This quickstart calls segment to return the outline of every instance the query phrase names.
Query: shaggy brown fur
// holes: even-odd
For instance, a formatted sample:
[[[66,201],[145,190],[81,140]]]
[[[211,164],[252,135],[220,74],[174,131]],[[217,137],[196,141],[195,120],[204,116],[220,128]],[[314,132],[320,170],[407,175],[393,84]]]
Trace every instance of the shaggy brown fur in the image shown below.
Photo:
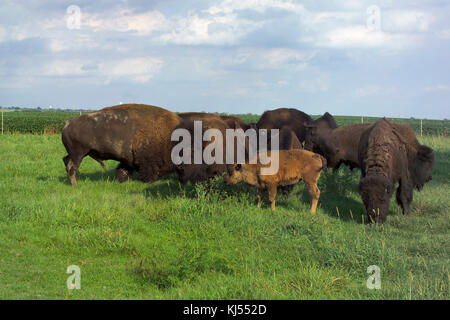
[[[362,134],[370,128],[373,124],[355,124],[332,129],[324,127],[320,128],[313,128],[308,132],[305,144],[305,149],[318,153],[324,156],[328,162],[328,166],[336,170],[342,164],[348,165],[351,169],[356,168],[360,168],[360,164],[358,154],[358,147]],[[423,187],[425,183],[431,180],[434,161],[434,153],[432,149],[426,146],[420,144],[417,140],[413,130],[409,125],[405,124],[391,123],[398,137],[406,146],[409,168],[414,187],[420,191]]]
[[[279,151],[269,151],[267,155],[277,158],[273,153],[278,153],[279,169],[277,173],[272,175],[261,175],[261,168],[270,166],[269,165],[253,164],[240,164],[230,165],[225,180],[227,184],[234,184],[243,181],[258,188],[258,208],[260,205],[263,191],[267,189],[271,205],[271,209],[275,210],[276,195],[278,186],[286,186],[295,184],[302,180],[306,183],[312,199],[310,213],[315,213],[320,195],[320,191],[317,186],[317,184],[322,168],[326,166],[326,160],[321,156],[305,150],[281,150]]]
[[[412,185],[408,168],[408,163],[407,146],[395,128],[387,119],[384,118],[379,120],[363,133],[360,140],[359,149],[359,159],[362,172],[362,177],[359,185],[359,189],[370,221],[380,223],[384,222],[388,213],[390,199],[394,190],[395,184],[399,183],[397,194],[397,201],[403,210],[403,214],[407,215],[409,206],[413,196]]]
[[[198,182],[206,181],[215,176],[220,175],[226,172],[226,129],[235,129],[229,127],[227,123],[218,116],[207,114],[203,116],[198,114],[194,115],[185,116],[185,118],[175,129],[185,129],[189,131],[191,135],[191,146],[194,146],[194,121],[202,121],[202,127],[203,131],[202,134],[209,129],[217,129],[223,134],[223,164],[194,164],[194,147],[192,147],[191,158],[192,156],[191,164],[181,164],[177,166],[177,171],[179,175],[179,178],[182,183],[186,183],[187,181]],[[203,142],[202,149],[202,153],[204,149],[210,142]]]
[[[100,162],[109,159],[120,161],[116,171],[116,178],[121,182],[126,181],[134,170],[138,171],[140,179],[145,182],[153,182],[160,176],[175,170],[171,160],[171,147],[170,138],[172,130],[182,121],[177,115],[167,110],[154,106],[135,104],[127,104],[107,108],[67,121],[62,131],[62,141],[68,153],[63,159],[72,185],[77,185],[76,172],[84,156],[90,156]]]

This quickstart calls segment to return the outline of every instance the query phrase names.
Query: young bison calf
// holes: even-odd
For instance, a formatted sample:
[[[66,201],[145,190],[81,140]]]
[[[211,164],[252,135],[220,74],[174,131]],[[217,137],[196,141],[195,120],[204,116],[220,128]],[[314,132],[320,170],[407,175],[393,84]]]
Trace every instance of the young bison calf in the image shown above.
[[[294,185],[303,179],[307,185],[309,193],[312,199],[310,212],[315,214],[320,194],[317,184],[322,168],[326,167],[326,160],[321,156],[312,152],[304,150],[292,149],[292,150],[268,151],[268,155],[272,161],[277,161],[277,156],[273,153],[278,152],[278,170],[274,175],[261,175],[261,168],[269,167],[270,164],[264,165],[259,163],[255,164],[236,164],[228,166],[228,173],[225,177],[226,184],[236,184],[241,181],[243,181],[258,188],[258,207],[259,209],[262,196],[264,190],[268,190],[269,198],[271,205],[271,209],[275,211],[275,205],[277,190],[277,186],[283,186]]]

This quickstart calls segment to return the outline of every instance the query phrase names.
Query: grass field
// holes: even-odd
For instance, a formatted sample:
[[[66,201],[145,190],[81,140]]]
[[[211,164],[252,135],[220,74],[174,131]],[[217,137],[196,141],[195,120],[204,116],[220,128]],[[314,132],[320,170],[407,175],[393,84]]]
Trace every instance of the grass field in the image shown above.
[[[410,217],[403,217],[393,198],[387,222],[384,226],[368,225],[357,189],[359,173],[343,168],[334,175],[321,176],[320,186],[322,193],[317,214],[313,217],[309,212],[309,196],[303,184],[297,185],[289,198],[279,195],[276,212],[271,212],[266,198],[262,210],[255,207],[256,190],[244,185],[229,188],[218,179],[209,190],[199,185],[180,186],[175,176],[171,176],[150,185],[135,181],[119,184],[114,181],[115,161],[107,161],[107,172],[103,171],[97,162],[87,157],[81,166],[78,187],[69,186],[61,158],[66,154],[60,136],[8,134],[0,137],[0,299],[314,299],[449,299],[449,253],[450,138],[443,136],[425,136],[419,140],[435,149],[436,161],[432,180],[421,193],[415,192]],[[81,269],[81,289],[68,291],[66,284],[68,265],[78,265]],[[366,289],[367,269],[372,264],[381,268],[381,290]]]

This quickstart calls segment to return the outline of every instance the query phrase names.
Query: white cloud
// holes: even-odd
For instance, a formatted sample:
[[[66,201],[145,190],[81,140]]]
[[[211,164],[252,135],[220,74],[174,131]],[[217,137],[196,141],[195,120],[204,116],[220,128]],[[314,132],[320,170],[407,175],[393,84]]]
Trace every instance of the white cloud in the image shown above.
[[[304,69],[307,65],[308,61],[314,57],[315,53],[307,53],[300,51],[287,48],[256,49],[252,48],[239,49],[235,54],[223,58],[221,64],[227,67],[242,67],[257,70],[277,70],[289,68],[289,70],[299,70]]]
[[[338,28],[326,33],[322,41],[317,44],[327,47],[340,48],[364,48],[403,49],[412,47],[418,43],[419,38],[413,35],[405,35],[389,33],[381,31],[371,31],[365,26],[351,26],[353,27]]]
[[[259,28],[262,23],[237,18],[236,14],[220,15],[209,17],[202,17],[197,14],[192,14],[185,18],[181,18],[175,22],[176,27],[171,32],[163,34],[159,39],[166,43],[170,43],[190,45],[208,44],[219,45],[226,45],[238,43],[236,42],[250,32]]]
[[[281,0],[224,0],[219,5],[210,7],[207,12],[214,15],[219,13],[224,14],[229,14],[239,10],[246,10],[250,9],[259,12],[263,12],[270,8],[281,9],[297,13],[301,13],[305,11],[303,5],[291,1]]]
[[[115,13],[101,14],[83,14],[82,27],[86,26],[93,29],[95,31],[106,31],[129,32],[135,32],[139,35],[147,35],[155,31],[167,30],[170,26],[170,23],[162,13],[156,10],[140,13],[134,13],[128,9],[121,9],[123,10],[112,11]]]
[[[56,59],[44,65],[36,65],[28,68],[24,67],[16,71],[16,77],[25,79],[28,84],[33,80],[38,82],[44,77],[57,77],[63,79],[80,79],[84,82],[101,83],[107,83],[113,80],[118,80],[144,83],[150,80],[154,75],[160,71],[164,63],[162,59],[157,57],[139,57],[119,60],[100,61],[77,59]]]
[[[174,26],[170,32],[164,34],[159,38],[164,42],[189,45],[211,44],[216,45],[230,45],[237,44],[243,37],[256,30],[264,26],[265,21],[256,21],[239,16],[238,12],[244,10],[250,10],[262,13],[268,9],[279,9],[298,14],[305,12],[304,7],[300,4],[291,1],[271,0],[224,0],[220,4],[212,6],[205,10],[200,12],[192,12],[186,17],[179,18],[173,22]]]
[[[444,84],[437,84],[439,85],[429,86],[428,86],[423,89],[427,92],[431,92],[446,91],[450,91],[450,85]]]
[[[382,12],[382,30],[389,32],[400,32],[407,33],[422,32],[426,32],[430,30],[430,26],[433,22],[433,18],[431,14],[423,11],[415,10],[393,10],[391,11]]]
[[[136,58],[126,59],[118,62],[117,64],[113,63],[103,70],[106,76],[113,78],[127,77],[136,82],[147,82],[157,72],[162,68],[163,64],[163,60],[159,58],[149,57],[142,57]]]
[[[445,30],[441,30],[435,33],[438,38],[445,39],[450,39],[450,29],[443,29]]]

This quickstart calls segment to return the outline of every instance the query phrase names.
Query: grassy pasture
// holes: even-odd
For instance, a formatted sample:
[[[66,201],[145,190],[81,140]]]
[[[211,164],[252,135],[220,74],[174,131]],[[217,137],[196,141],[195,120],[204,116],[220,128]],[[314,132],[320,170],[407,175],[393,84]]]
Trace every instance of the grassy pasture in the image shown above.
[[[115,161],[107,161],[105,173],[93,159],[86,158],[81,166],[78,185],[75,189],[69,185],[61,158],[66,154],[59,135],[5,134],[0,140],[0,299],[332,299],[449,299],[449,255],[450,138],[441,135],[425,136],[419,140],[435,149],[436,163],[432,181],[420,192],[415,192],[410,217],[403,217],[393,198],[386,224],[382,226],[367,225],[363,206],[357,190],[359,172],[342,168],[335,174],[322,175],[319,186],[322,192],[317,215],[309,214],[309,196],[303,184],[297,185],[289,199],[279,194],[276,212],[271,211],[266,197],[262,209],[255,208],[256,190],[246,186],[226,187],[219,178],[208,191],[200,185],[180,185],[175,176],[169,176],[153,184],[144,184],[135,180],[120,185],[114,181]],[[78,265],[81,269],[81,289],[69,291],[66,285],[68,265]],[[367,269],[372,264],[381,268],[381,290],[366,289]]]

